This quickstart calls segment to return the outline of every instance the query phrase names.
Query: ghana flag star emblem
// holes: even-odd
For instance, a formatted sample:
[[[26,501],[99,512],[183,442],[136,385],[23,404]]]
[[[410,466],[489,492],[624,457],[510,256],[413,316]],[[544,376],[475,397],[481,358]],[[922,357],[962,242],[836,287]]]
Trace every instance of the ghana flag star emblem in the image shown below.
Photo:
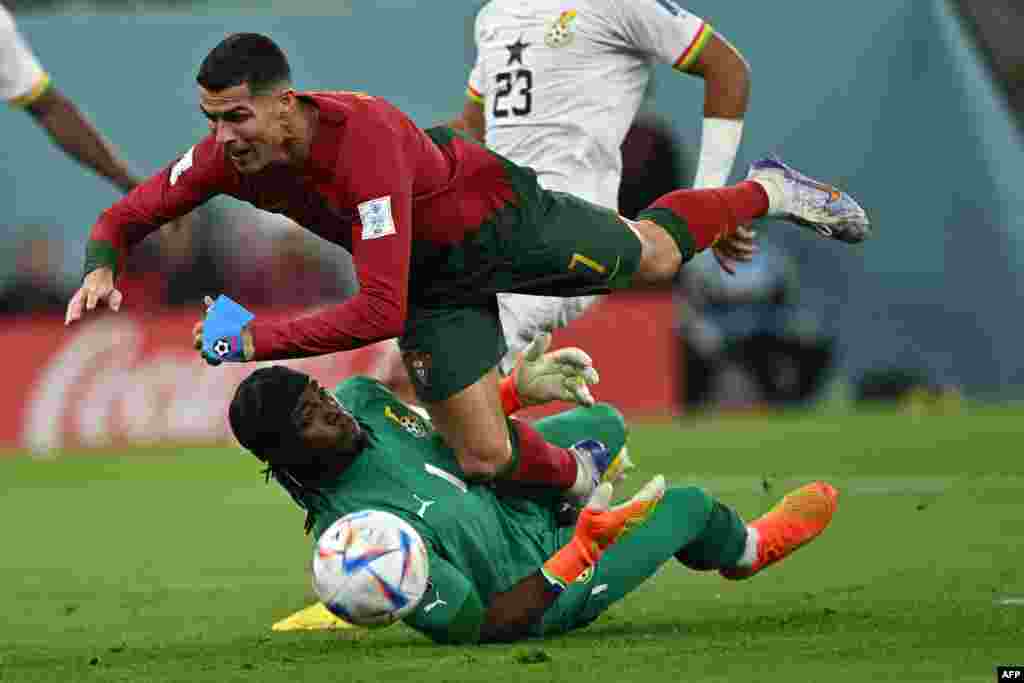
[[[507,66],[510,66],[517,62],[521,65],[523,64],[523,51],[532,44],[528,43],[523,43],[521,35],[514,44],[506,45],[506,48],[509,52],[509,56]]]

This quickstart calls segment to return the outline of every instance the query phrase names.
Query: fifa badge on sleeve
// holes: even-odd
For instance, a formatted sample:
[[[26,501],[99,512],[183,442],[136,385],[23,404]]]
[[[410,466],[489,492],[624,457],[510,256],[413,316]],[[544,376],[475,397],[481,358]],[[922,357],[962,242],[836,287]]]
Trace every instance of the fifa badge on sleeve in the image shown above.
[[[203,323],[202,342],[202,356],[210,365],[217,365],[224,361],[233,362],[241,362],[245,360],[242,336],[242,329],[256,317],[249,311],[225,295],[220,295],[208,309]]]

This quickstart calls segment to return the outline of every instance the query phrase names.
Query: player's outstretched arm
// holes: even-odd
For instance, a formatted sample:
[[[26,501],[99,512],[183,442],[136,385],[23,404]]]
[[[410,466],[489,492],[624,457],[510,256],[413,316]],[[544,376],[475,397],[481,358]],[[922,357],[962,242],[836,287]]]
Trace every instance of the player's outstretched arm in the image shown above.
[[[743,122],[749,105],[751,82],[749,65],[737,49],[716,32],[711,37],[697,58],[687,71],[702,78],[705,84],[704,116],[701,143],[694,183],[696,189],[724,186],[728,181],[742,137]],[[752,259],[755,252],[755,232],[745,226],[713,246],[713,254],[723,269],[730,274],[735,274],[734,262],[746,262]]]
[[[748,109],[751,87],[750,67],[740,51],[715,31],[694,62],[687,68],[687,72],[702,78],[705,82],[704,113],[705,119],[743,120]],[[726,177],[714,177],[718,182],[711,186],[723,186],[728,179],[726,173]],[[731,164],[725,171],[731,171]],[[713,167],[709,171],[720,170]]]
[[[71,100],[55,87],[51,86],[48,90],[27,106],[27,110],[63,151],[83,165],[87,166],[125,192],[131,191],[141,180],[129,170],[127,165],[118,155],[113,146]]]
[[[486,128],[486,121],[484,109],[485,101],[485,92],[483,72],[483,67],[478,54],[477,60],[470,72],[466,89],[462,115],[448,124],[452,128],[462,130],[477,140],[483,142],[485,138]],[[479,13],[474,28],[475,43],[479,46],[479,35],[478,31],[480,18]]]
[[[588,386],[599,383],[599,375],[589,354],[576,347],[569,347],[546,353],[552,341],[551,334],[543,333],[535,337],[520,356],[511,375],[501,381],[502,406],[506,414],[511,414],[522,407],[537,405],[556,400],[571,402],[584,406],[592,406],[595,402]]]
[[[0,4],[0,99],[8,100],[15,107],[24,108],[49,135],[54,142],[71,157],[106,178],[126,192],[138,184],[138,180],[118,157],[111,146],[71,101],[54,86],[24,38],[17,29],[13,16]]]
[[[239,181],[227,166],[227,161],[212,136],[188,150],[183,156],[140,184],[131,192],[102,213],[91,229],[86,249],[83,282],[67,306],[65,324],[71,324],[102,302],[115,311],[121,307],[122,295],[115,287],[117,275],[122,271],[130,250],[140,241],[163,225],[182,217],[217,194],[236,192]]]
[[[431,595],[425,595],[413,614],[406,618],[406,623],[423,632],[437,642],[453,644],[515,641],[529,636],[532,630],[561,593],[565,585],[575,580],[584,569],[595,564],[603,551],[631,528],[646,519],[665,492],[664,478],[658,475],[626,503],[610,508],[612,489],[610,483],[600,486],[580,516],[573,540],[546,562],[543,568],[521,580],[508,590],[491,596],[486,609],[470,577],[436,555],[431,555]]]

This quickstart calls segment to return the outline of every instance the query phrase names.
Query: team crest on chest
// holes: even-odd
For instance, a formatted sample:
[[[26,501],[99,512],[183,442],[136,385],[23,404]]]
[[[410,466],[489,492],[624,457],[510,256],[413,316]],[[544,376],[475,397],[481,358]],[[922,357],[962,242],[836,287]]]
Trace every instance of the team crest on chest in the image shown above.
[[[385,417],[393,421],[415,438],[425,438],[430,431],[423,419],[414,414],[399,414],[392,410],[390,406],[386,406],[384,411]]]
[[[559,17],[552,22],[548,28],[545,35],[545,44],[550,47],[555,48],[564,47],[570,45],[574,38],[574,24],[577,14],[576,10],[568,10],[561,13]]]

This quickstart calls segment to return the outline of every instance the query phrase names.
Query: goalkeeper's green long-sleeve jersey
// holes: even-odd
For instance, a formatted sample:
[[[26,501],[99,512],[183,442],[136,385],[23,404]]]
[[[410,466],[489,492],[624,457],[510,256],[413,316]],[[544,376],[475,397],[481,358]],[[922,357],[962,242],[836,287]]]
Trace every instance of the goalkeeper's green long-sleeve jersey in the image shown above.
[[[342,515],[361,510],[376,509],[394,513],[414,526],[428,546],[431,582],[426,595],[406,622],[439,642],[464,639],[468,612],[482,612],[493,594],[507,590],[534,571],[572,536],[572,527],[559,527],[556,518],[556,505],[496,494],[492,486],[468,483],[452,451],[426,420],[399,400],[385,387],[372,379],[357,376],[338,385],[333,392],[371,434],[369,445],[338,478],[322,488],[299,495],[299,501],[311,516],[315,539]],[[587,409],[578,409],[539,421],[537,426],[549,441],[565,446],[584,438],[598,438],[617,451],[625,441],[625,425],[619,413],[609,406],[601,405]],[[482,620],[482,614],[469,614],[469,621]]]

